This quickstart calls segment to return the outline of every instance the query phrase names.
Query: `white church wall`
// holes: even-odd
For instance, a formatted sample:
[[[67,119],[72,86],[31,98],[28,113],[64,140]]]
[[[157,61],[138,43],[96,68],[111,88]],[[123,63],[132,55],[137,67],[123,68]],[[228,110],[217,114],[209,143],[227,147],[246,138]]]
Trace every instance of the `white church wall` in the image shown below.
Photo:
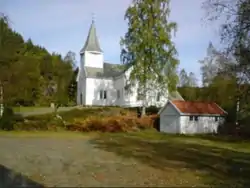
[[[87,52],[86,50],[84,57],[84,63],[83,61],[84,66],[90,67],[103,68],[103,60],[104,62],[103,54],[101,53],[91,52]]]
[[[108,79],[107,79],[87,78],[86,81],[86,105],[92,105],[109,106],[116,105],[116,90],[114,87],[113,79],[112,78]],[[104,96],[103,92],[101,97],[100,95],[101,90],[102,91],[106,91],[106,98],[102,97]]]
[[[84,99],[86,99],[85,94],[86,96],[86,79],[84,70],[79,70],[81,71],[79,77],[78,81],[77,82],[77,105],[85,105],[86,100]]]
[[[116,91],[116,105],[121,106],[124,104],[124,90],[125,82],[124,75],[122,75],[114,79],[114,87]],[[119,95],[118,93],[119,91]]]
[[[146,106],[152,106],[150,105],[161,107],[167,102],[168,94],[167,92],[163,95],[160,96],[159,100],[157,100],[157,95],[161,90],[161,88],[160,87],[156,87],[156,84],[150,84],[148,85],[152,86],[152,90],[151,88],[147,93]],[[130,92],[127,98],[125,96],[124,104],[125,106],[129,105],[130,106],[137,106],[138,104],[140,107],[143,103],[143,101],[139,100],[138,99],[138,93],[137,95],[138,88],[138,84],[135,84],[131,89],[131,94]],[[125,78],[123,79],[129,79],[129,75],[131,72],[132,71],[132,67],[125,72]],[[126,82],[125,80],[124,82]]]

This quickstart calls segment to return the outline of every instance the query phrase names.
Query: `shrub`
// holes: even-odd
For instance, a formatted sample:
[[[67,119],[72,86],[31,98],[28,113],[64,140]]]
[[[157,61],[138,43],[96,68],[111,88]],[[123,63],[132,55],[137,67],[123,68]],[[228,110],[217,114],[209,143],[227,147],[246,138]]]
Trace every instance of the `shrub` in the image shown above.
[[[158,131],[160,131],[160,116],[157,114],[152,115],[148,116],[151,117],[152,120],[153,128],[157,130]]]
[[[148,106],[150,107],[146,108],[146,114],[149,115],[157,114],[160,109],[158,107],[154,106]]]
[[[52,114],[48,114],[44,115],[30,116],[21,121],[17,122],[14,124],[14,129],[17,130],[23,130],[27,131],[38,130],[44,130],[42,131],[49,130],[55,130],[62,129],[64,128],[64,124],[62,120],[56,117]]]
[[[109,132],[120,132],[137,131],[137,130],[153,128],[153,121],[154,121],[152,117],[147,116],[140,118],[138,118],[134,116],[116,116],[99,118],[93,116],[86,119],[78,119],[73,122],[73,123],[69,124],[66,126],[68,130],[75,131],[88,132],[92,131]]]
[[[59,113],[65,121],[72,121],[77,118],[87,118],[91,116],[105,117],[108,116],[126,115],[134,115],[135,113],[130,111],[126,109],[114,107],[101,107],[95,108],[97,107],[94,107],[90,108],[76,109],[69,111],[65,112],[61,112]]]
[[[97,108],[91,108],[75,109],[70,111],[64,112],[59,113],[62,119],[56,118],[54,114],[49,114],[29,116],[24,119],[15,120],[14,129],[17,130],[25,130],[29,131],[34,130],[50,130],[65,129],[75,131],[89,132],[90,131],[113,132],[123,132],[135,130],[144,129],[148,127],[153,127],[152,118],[150,117],[136,118],[136,112],[121,108],[113,107],[99,107]]]

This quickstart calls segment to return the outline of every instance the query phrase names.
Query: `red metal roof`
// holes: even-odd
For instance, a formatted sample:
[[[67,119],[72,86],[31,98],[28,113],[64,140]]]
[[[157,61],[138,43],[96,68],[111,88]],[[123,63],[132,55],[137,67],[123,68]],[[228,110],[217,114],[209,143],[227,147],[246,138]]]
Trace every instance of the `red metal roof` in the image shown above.
[[[190,101],[172,100],[174,101],[170,101],[177,107],[175,108],[179,109],[179,111],[183,113],[194,114],[208,114],[225,115],[225,111],[223,111],[223,109],[219,107],[216,103],[212,102],[200,102],[196,101],[194,102]]]

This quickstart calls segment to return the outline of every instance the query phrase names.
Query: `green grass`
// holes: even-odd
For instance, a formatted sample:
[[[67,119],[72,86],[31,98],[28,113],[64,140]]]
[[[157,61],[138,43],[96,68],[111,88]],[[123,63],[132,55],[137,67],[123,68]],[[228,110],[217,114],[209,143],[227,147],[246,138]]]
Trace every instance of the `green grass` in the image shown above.
[[[93,136],[97,134],[95,133],[88,133],[73,132],[65,131],[61,130],[63,131],[0,131],[0,136],[11,137],[23,137],[27,138],[36,137],[34,138],[41,137],[45,137],[52,138],[50,137],[57,138],[88,138]]]
[[[115,153],[120,156],[127,158],[134,158],[142,163],[149,165],[155,168],[163,170],[167,175],[169,179],[174,179],[176,175],[188,182],[186,185],[195,184],[198,186],[202,181],[202,185],[214,185],[214,187],[229,186],[234,185],[238,187],[249,187],[250,183],[250,141],[235,140],[227,137],[204,136],[200,135],[194,136],[168,135],[150,131],[143,132],[126,134],[104,134],[94,141],[96,147]]]
[[[27,112],[40,111],[46,109],[50,109],[50,107],[47,107],[33,106],[21,107],[23,106],[19,107],[13,107],[13,111],[16,112],[20,112],[18,113],[23,112]]]

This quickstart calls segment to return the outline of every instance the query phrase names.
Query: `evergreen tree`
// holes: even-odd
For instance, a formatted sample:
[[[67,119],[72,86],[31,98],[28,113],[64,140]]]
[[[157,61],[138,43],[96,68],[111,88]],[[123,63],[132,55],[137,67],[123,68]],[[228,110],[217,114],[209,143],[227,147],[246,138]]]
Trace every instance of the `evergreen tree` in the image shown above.
[[[27,106],[36,105],[44,105],[48,106],[51,102],[54,102],[62,104],[66,104],[70,95],[68,92],[69,82],[72,78],[73,71],[73,63],[63,58],[59,55],[54,53],[50,54],[46,49],[38,45],[34,45],[31,39],[25,41],[21,35],[11,29],[5,17],[0,19],[0,83],[4,96],[0,96],[5,104],[10,106],[21,105]],[[52,84],[54,86],[58,86],[58,93],[50,93]],[[60,96],[57,101],[56,95]],[[60,95],[58,94],[60,89]]]

